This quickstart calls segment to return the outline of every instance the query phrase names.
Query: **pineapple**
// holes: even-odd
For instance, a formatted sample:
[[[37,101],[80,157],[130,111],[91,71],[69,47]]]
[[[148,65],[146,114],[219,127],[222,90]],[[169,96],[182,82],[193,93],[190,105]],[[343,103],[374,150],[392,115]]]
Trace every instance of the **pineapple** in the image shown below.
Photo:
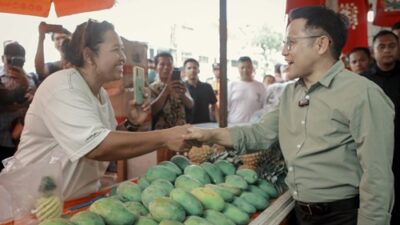
[[[188,154],[188,158],[195,164],[200,164],[208,160],[210,155],[211,155],[213,150],[207,145],[203,145],[200,147],[193,146],[189,152]]]

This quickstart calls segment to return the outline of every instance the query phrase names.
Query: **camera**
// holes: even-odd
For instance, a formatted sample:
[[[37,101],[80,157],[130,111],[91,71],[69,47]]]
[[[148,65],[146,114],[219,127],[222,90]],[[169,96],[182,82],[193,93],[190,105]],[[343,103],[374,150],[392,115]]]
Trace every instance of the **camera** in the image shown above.
[[[174,68],[173,72],[172,73],[171,80],[181,80],[181,72],[179,68]]]
[[[7,63],[12,66],[15,67],[22,68],[25,62],[25,58],[20,56],[16,56],[12,57],[8,57],[7,59]]]

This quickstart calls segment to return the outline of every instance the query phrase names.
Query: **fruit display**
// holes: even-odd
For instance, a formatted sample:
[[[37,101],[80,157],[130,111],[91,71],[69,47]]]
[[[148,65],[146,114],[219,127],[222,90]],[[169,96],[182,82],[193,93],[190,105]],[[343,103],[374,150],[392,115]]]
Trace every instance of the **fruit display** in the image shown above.
[[[176,224],[193,225],[205,224],[210,225],[237,225],[248,224],[253,213],[263,210],[269,206],[271,200],[280,194],[273,184],[260,178],[256,171],[246,168],[238,169],[238,164],[234,164],[226,158],[217,158],[213,161],[199,162],[195,164],[188,158],[182,155],[176,155],[169,161],[165,161],[148,169],[142,177],[138,178],[137,182],[127,181],[120,183],[115,189],[114,195],[102,198],[92,203],[88,210],[80,212],[67,219],[59,219],[60,223],[51,218],[42,223],[55,225],[60,224],[117,225],[142,225],[153,224],[172,225]]]

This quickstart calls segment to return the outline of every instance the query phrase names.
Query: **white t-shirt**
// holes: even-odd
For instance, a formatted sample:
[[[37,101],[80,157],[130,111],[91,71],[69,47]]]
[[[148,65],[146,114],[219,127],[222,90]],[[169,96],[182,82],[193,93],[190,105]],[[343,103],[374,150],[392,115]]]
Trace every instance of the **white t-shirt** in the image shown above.
[[[261,82],[255,81],[236,81],[230,83],[228,87],[228,123],[245,123],[250,121],[250,119],[254,112],[263,108],[265,100],[266,91],[264,86]]]
[[[111,130],[115,130],[117,125],[109,98],[105,90],[101,88],[99,96],[101,101],[94,96],[86,82],[76,69],[60,70],[49,77],[40,85],[28,110],[25,120],[25,126],[22,135],[19,147],[14,158],[24,165],[30,164],[44,157],[59,156],[61,159],[63,173],[63,193],[65,199],[81,197],[98,190],[100,186],[99,179],[103,176],[109,162],[102,162],[88,159],[83,157],[104,140]]]

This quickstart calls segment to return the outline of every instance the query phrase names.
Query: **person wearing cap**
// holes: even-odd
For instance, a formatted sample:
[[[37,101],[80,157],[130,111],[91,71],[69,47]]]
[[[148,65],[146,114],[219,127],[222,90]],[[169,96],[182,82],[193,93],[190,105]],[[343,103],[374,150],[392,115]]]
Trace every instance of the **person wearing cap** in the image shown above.
[[[2,57],[3,67],[0,68],[0,92],[1,96],[0,121],[0,161],[14,154],[18,140],[20,135],[21,127],[26,109],[33,97],[35,87],[33,82],[25,72],[23,68],[25,61],[25,49],[18,42],[12,42],[5,45],[4,49],[4,53]],[[4,168],[0,162],[0,169]]]
[[[67,63],[64,59],[63,48],[63,42],[68,39],[69,40],[71,36],[71,32],[64,28],[60,25],[53,25],[42,22],[39,25],[39,39],[35,59],[35,65],[36,73],[38,74],[41,81],[51,74],[66,67]],[[51,33],[51,38],[54,43],[55,48],[60,52],[61,58],[60,60],[53,62],[45,63],[44,56],[44,42],[46,33]]]

